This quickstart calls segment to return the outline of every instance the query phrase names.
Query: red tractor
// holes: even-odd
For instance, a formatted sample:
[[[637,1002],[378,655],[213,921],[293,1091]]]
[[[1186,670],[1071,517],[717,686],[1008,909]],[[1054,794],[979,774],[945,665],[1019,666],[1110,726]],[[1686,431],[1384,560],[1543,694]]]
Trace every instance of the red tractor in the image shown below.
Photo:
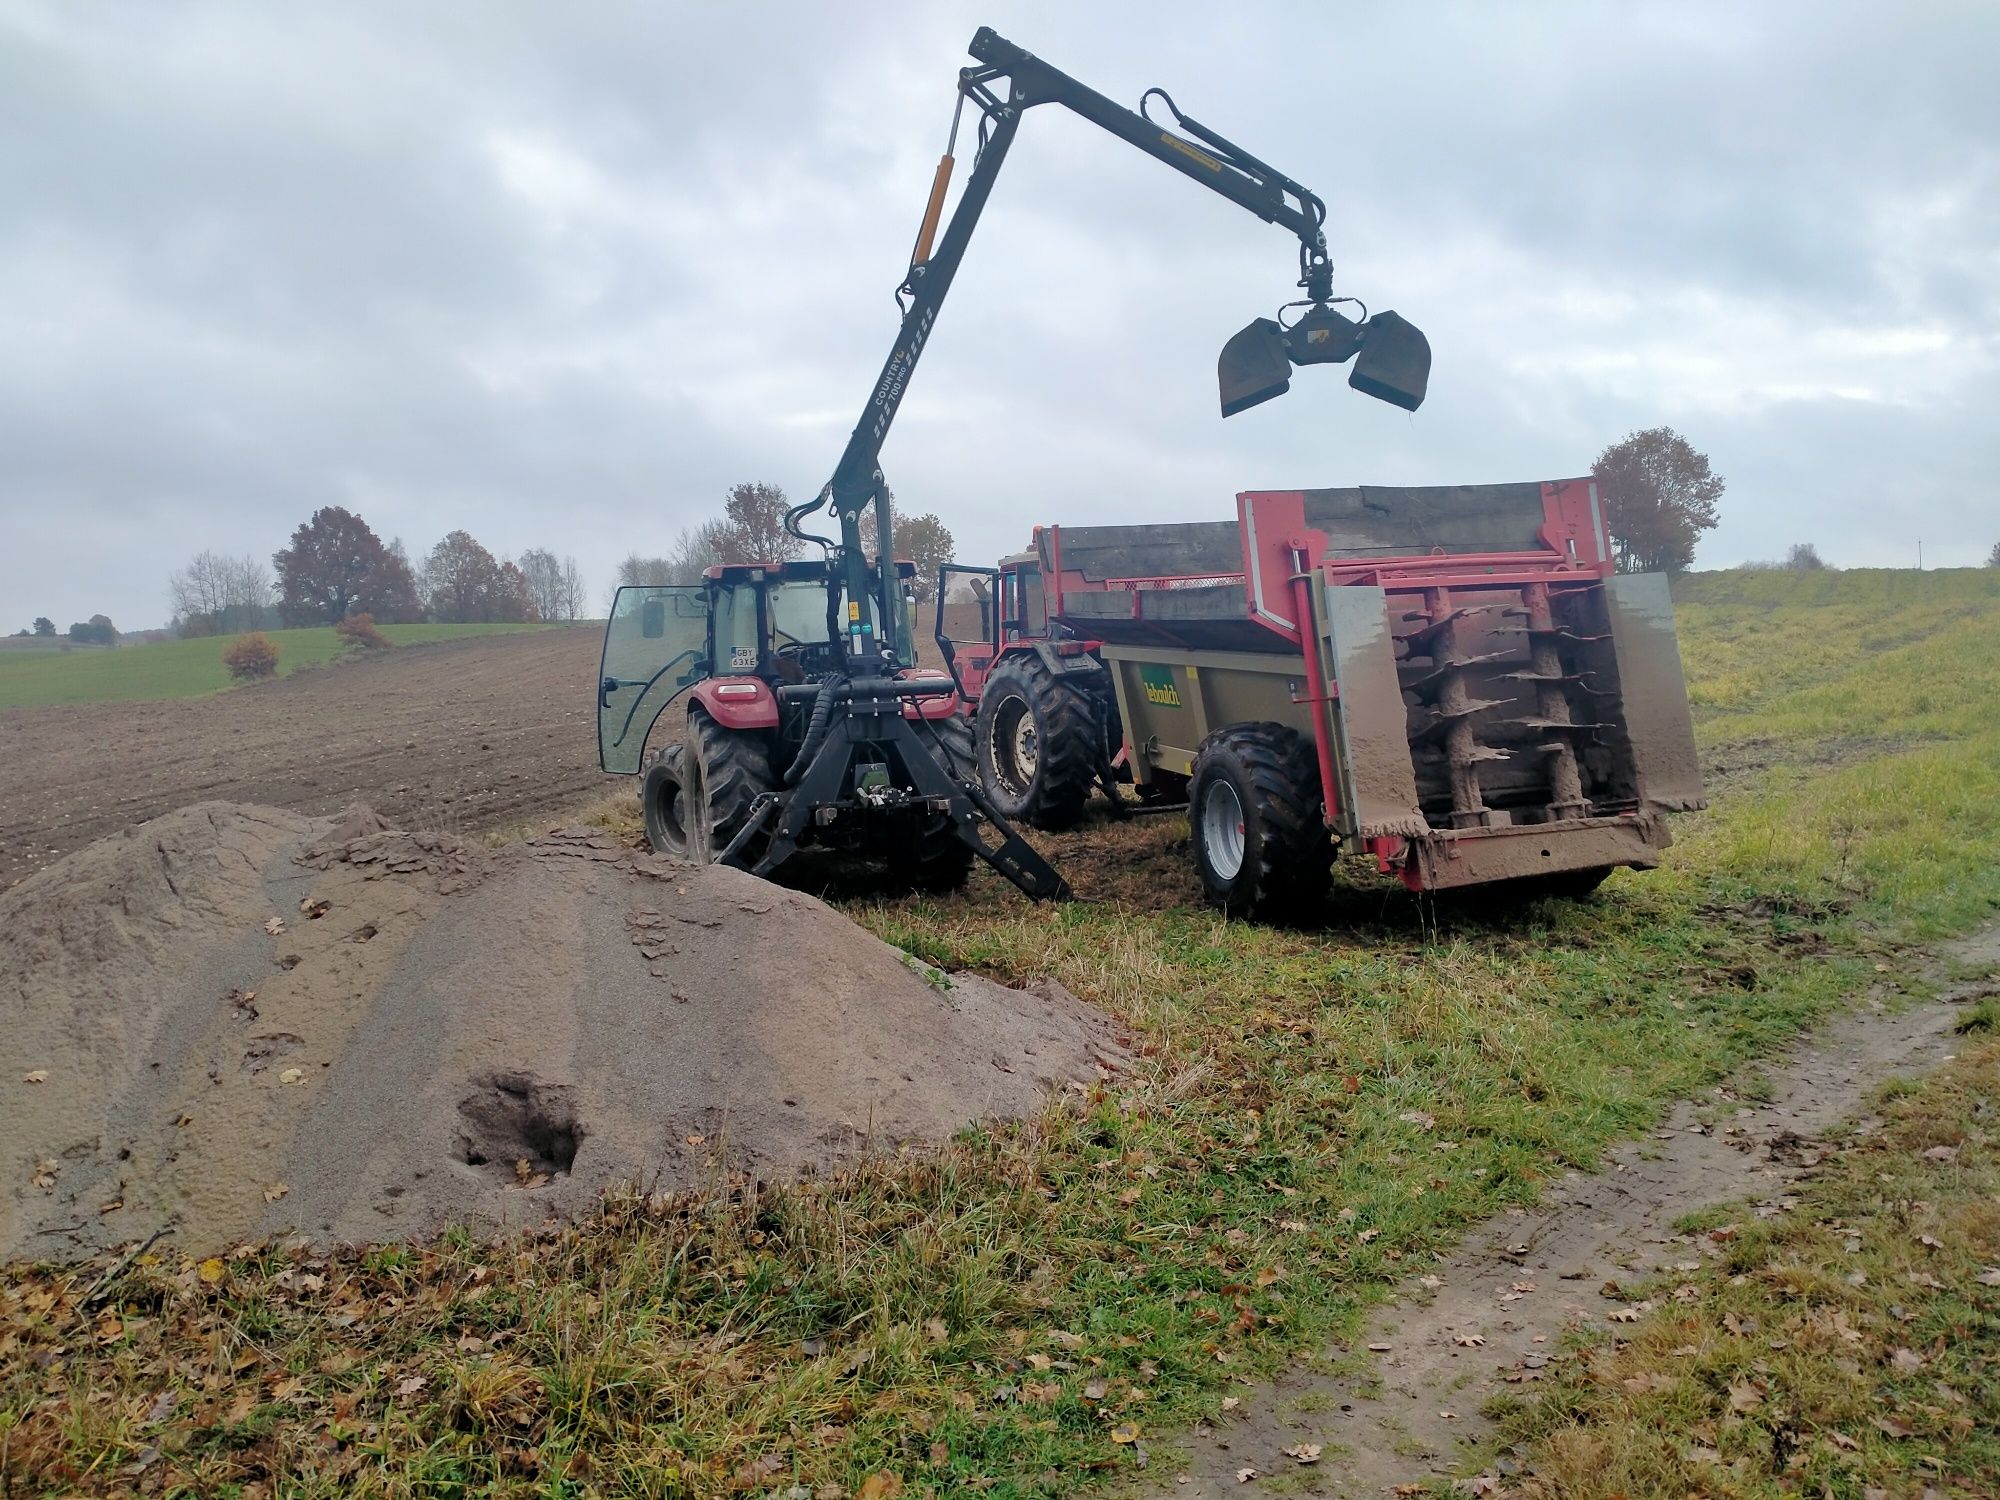
[[[890,494],[879,462],[884,444],[1022,119],[1037,106],[1057,105],[1296,239],[1299,297],[1243,328],[1223,345],[1216,372],[1224,418],[1286,392],[1295,366],[1351,364],[1350,387],[1408,411],[1426,394],[1431,352],[1423,334],[1390,310],[1369,315],[1352,297],[1336,296],[1324,226],[1328,207],[1316,194],[1184,113],[1158,88],[1128,110],[984,27],[969,44],[975,65],[960,70],[950,136],[897,298],[903,315],[893,344],[826,487],[785,517],[789,535],[824,549],[822,562],[717,567],[695,588],[622,588],[608,626],[599,689],[601,763],[608,772],[638,773],[655,719],[680,692],[689,694],[687,740],[644,766],[648,830],[656,846],[770,875],[797,849],[814,844],[882,853],[916,884],[956,884],[971,858],[983,858],[1032,898],[1067,896],[1061,876],[1011,829],[1009,806],[1047,827],[1073,819],[1120,737],[1098,664],[1083,645],[1056,638],[1001,651],[981,699],[980,737],[1003,774],[979,778],[965,762],[961,695],[950,678],[913,671],[902,565],[892,564]],[[975,160],[949,220],[943,216],[960,128],[969,123]],[[1075,729],[1088,717],[1088,750],[1072,752],[1072,733],[1042,735],[1043,727]],[[807,533],[806,517],[824,508],[838,535]],[[872,554],[862,538],[861,518],[872,506],[877,530]],[[1034,621],[1025,595],[1013,618]]]

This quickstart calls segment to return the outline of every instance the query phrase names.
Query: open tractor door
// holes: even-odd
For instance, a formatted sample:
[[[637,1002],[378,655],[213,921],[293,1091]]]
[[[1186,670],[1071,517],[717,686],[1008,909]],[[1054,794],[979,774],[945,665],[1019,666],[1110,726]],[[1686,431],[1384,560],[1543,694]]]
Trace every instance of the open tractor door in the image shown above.
[[[693,652],[693,599],[687,590],[624,589],[609,624],[599,689],[601,765],[608,771],[642,774],[649,836],[657,849],[770,874],[798,849],[815,844],[885,857],[914,884],[942,887],[962,881],[972,859],[984,859],[1032,898],[1066,897],[1064,880],[1016,833],[975,776],[967,743],[967,703],[950,657],[946,674],[916,672],[905,594],[908,565],[893,562],[890,497],[879,462],[883,445],[1022,119],[1035,106],[1056,103],[1261,219],[1289,230],[1297,240],[1300,298],[1247,326],[1227,342],[1217,365],[1221,414],[1226,417],[1286,391],[1294,365],[1352,362],[1351,387],[1410,411],[1424,400],[1431,354],[1422,333],[1390,311],[1369,316],[1351,297],[1335,297],[1320,197],[1185,114],[1158,88],[1128,110],[983,27],[969,45],[976,65],[960,70],[950,134],[897,299],[904,313],[894,343],[827,485],[786,517],[787,532],[822,549],[821,561],[732,565],[711,569],[700,590],[702,649]],[[679,742],[639,758],[659,715],[685,692],[686,732]],[[972,169],[947,223],[944,208],[969,107],[975,147]],[[837,536],[805,532],[804,521],[821,508],[832,516]],[[859,521],[872,504],[877,529],[873,563]]]

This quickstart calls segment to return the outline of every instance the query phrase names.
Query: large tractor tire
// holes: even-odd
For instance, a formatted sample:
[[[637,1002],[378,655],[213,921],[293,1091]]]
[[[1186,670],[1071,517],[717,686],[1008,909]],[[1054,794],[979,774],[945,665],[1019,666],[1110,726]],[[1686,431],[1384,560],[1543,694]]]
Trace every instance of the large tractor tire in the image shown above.
[[[1080,820],[1099,765],[1103,726],[1101,704],[1090,690],[1055,675],[1037,658],[1023,656],[995,671],[982,688],[976,721],[978,774],[983,788],[1004,817],[1056,832],[1073,826]]]
[[[650,754],[641,778],[640,789],[644,826],[652,850],[679,859],[691,858],[693,795],[688,779],[685,744],[674,743]]]
[[[921,721],[915,725],[917,736],[933,753],[941,749],[940,763],[949,775],[956,780],[973,779],[977,774],[977,740],[975,722],[971,715],[955,714],[947,718]]]
[[[748,819],[755,799],[762,793],[776,790],[780,781],[771,763],[769,740],[763,731],[731,731],[717,724],[698,704],[688,708],[687,765],[693,770],[705,807],[710,857],[725,850]],[[768,840],[768,825],[740,853],[744,866],[755,864]]]
[[[1198,749],[1190,786],[1189,817],[1194,857],[1207,899],[1230,915],[1266,919],[1296,919],[1312,915],[1325,901],[1333,847],[1323,820],[1319,772],[1312,741],[1284,725],[1264,722],[1230,725],[1210,735]]]

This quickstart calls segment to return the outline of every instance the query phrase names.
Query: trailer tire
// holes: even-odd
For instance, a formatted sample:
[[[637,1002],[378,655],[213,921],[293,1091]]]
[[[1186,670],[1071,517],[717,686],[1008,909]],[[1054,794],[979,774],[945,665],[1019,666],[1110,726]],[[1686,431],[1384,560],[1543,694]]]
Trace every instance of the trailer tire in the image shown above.
[[[698,772],[700,790],[705,804],[710,856],[723,852],[747,820],[758,795],[778,789],[778,776],[772,765],[768,738],[763,731],[732,731],[721,726],[697,703],[688,710],[688,755]],[[745,868],[755,864],[768,840],[768,825],[740,852]]]
[[[1096,775],[1104,731],[1099,704],[1090,690],[1054,675],[1037,657],[1019,657],[997,670],[982,687],[977,715],[977,770],[982,787],[1003,816],[1050,832],[1068,829],[1079,821]]]
[[[1319,769],[1311,740],[1285,725],[1264,722],[1230,725],[1210,735],[1197,750],[1190,788],[1189,819],[1194,858],[1207,900],[1232,915],[1267,919],[1308,916],[1326,899],[1333,846],[1323,820]]]
[[[650,847],[657,853],[684,860],[691,856],[689,784],[686,767],[686,746],[677,742],[651,753],[641,776],[640,793],[644,826]]]

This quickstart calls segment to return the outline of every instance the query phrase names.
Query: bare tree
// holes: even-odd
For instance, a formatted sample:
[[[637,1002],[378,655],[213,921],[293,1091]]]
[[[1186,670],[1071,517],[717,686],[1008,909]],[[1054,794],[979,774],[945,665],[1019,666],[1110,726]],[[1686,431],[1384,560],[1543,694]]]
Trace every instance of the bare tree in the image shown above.
[[[1995,543],[1986,560],[1986,566],[2000,569],[2000,543]]]
[[[581,575],[574,557],[557,558],[550,550],[538,548],[522,553],[518,565],[525,579],[539,618],[545,621],[571,621],[580,617],[584,608],[585,592]]]
[[[229,557],[205,550],[169,577],[169,597],[181,633],[190,637],[262,629],[273,623],[272,590],[269,569],[255,556]]]
[[[1827,570],[1829,566],[1818,553],[1815,545],[1809,542],[1792,544],[1789,549],[1783,567],[1795,571],[1814,571]]]

